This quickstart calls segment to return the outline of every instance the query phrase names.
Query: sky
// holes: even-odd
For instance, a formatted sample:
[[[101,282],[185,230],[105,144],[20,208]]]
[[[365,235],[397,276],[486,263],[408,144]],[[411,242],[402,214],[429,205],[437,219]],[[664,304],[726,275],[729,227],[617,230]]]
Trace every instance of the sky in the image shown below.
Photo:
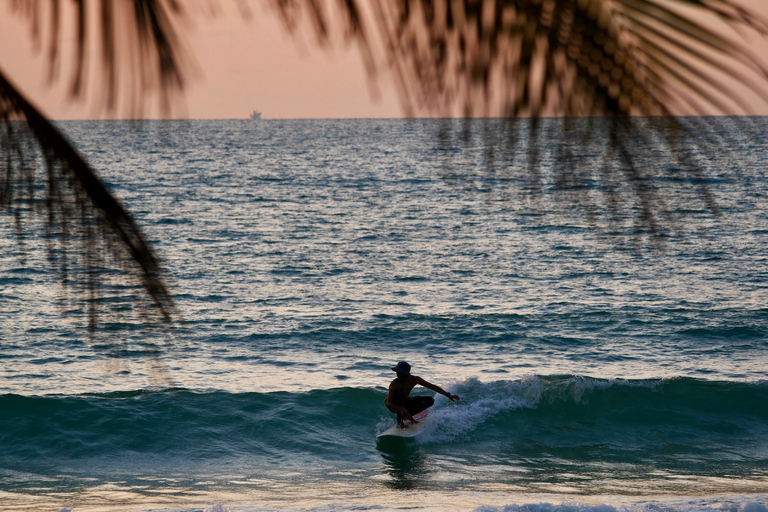
[[[306,29],[299,38],[289,35],[275,13],[266,8],[268,4],[262,0],[240,0],[250,7],[251,16],[245,19],[232,0],[209,3],[218,6],[218,13],[211,15],[198,11],[181,31],[184,44],[194,64],[194,71],[180,103],[169,115],[156,108],[142,111],[142,117],[175,117],[197,119],[218,119],[247,118],[253,110],[260,110],[266,119],[325,118],[403,118],[404,112],[391,79],[384,73],[373,81],[367,75],[357,47],[334,44],[332,49],[319,49]],[[46,58],[41,48],[35,49],[30,34],[30,26],[21,15],[11,15],[10,0],[0,0],[0,67],[47,116],[57,120],[130,116],[129,111],[105,112],[94,98],[98,96],[98,82],[84,101],[74,102],[68,94],[69,75],[65,73],[52,85],[48,83]],[[743,89],[742,104],[749,105],[752,114],[768,115],[768,101],[737,84],[736,89]],[[760,56],[768,55],[768,38],[760,36],[750,43]],[[64,54],[73,50],[75,38],[70,34],[63,34],[61,47]],[[718,63],[713,63],[711,75],[733,84],[733,78],[718,70]],[[721,83],[716,81],[708,86],[719,88]],[[768,0],[744,0],[764,2]]]
[[[331,50],[318,48],[307,32],[297,38],[288,34],[275,14],[258,3],[252,4],[251,15],[247,20],[228,2],[213,16],[195,15],[193,25],[183,29],[185,44],[193,60],[194,69],[181,106],[172,112],[172,117],[207,119],[247,118],[253,110],[259,109],[265,118],[388,118],[404,116],[401,105],[393,86],[386,76],[381,76],[373,83],[366,74],[360,54],[355,47],[336,44]],[[0,67],[15,83],[45,114],[54,119],[85,119],[124,116],[106,113],[96,107],[93,95],[86,101],[73,102],[67,93],[69,80],[62,79],[52,85],[48,84],[46,59],[43,51],[33,47],[29,24],[20,15],[11,15],[7,5],[0,9]],[[73,46],[74,38],[64,36],[64,43]],[[160,114],[150,112],[143,115],[154,117]]]

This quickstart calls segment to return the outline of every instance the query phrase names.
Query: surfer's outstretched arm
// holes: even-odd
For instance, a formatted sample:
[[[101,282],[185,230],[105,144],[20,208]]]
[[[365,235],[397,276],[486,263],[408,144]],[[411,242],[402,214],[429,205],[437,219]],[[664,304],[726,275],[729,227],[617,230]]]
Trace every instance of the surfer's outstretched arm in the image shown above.
[[[417,379],[417,383],[422,386],[434,391],[445,396],[452,401],[460,400],[460,397],[457,395],[449,393],[440,387],[433,384],[427,381],[420,377],[414,377]]]

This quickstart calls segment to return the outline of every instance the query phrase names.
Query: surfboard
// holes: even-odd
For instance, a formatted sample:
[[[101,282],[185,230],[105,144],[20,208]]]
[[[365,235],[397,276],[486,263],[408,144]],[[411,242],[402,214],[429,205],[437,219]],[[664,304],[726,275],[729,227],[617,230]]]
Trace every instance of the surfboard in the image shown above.
[[[414,419],[418,421],[418,423],[413,423],[406,420],[407,428],[398,428],[396,423],[376,436],[378,440],[390,438],[413,438],[419,435],[424,429],[428,423],[428,409],[413,416]]]

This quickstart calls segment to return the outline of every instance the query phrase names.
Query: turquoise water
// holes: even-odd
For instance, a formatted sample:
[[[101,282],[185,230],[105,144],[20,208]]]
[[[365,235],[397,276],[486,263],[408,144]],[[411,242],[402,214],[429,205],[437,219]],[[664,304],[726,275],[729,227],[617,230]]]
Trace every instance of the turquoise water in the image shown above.
[[[477,137],[449,151],[435,142],[440,121],[342,120],[312,121],[67,122],[61,125],[137,217],[166,262],[184,324],[174,333],[143,329],[132,316],[104,318],[111,337],[87,338],[83,313],[69,302],[65,317],[42,251],[19,261],[11,225],[3,224],[0,283],[0,412],[0,510],[257,510],[506,510],[518,512],[709,511],[764,512],[768,501],[768,323],[766,182],[760,166],[767,154],[761,137],[747,138],[716,149],[721,167],[704,169],[722,215],[715,219],[699,200],[665,199],[678,222],[658,251],[641,242],[630,219],[612,225],[613,234],[591,228],[586,217],[563,202],[545,174],[539,196],[524,192],[525,174],[488,171]],[[455,406],[439,396],[424,436],[414,442],[376,444],[375,436],[394,421],[383,405],[394,362],[406,358],[417,374],[463,397]],[[645,163],[653,169],[661,156],[652,152]],[[127,310],[132,306],[108,296],[103,299]],[[752,119],[759,134],[766,120]],[[488,127],[478,122],[473,137]]]

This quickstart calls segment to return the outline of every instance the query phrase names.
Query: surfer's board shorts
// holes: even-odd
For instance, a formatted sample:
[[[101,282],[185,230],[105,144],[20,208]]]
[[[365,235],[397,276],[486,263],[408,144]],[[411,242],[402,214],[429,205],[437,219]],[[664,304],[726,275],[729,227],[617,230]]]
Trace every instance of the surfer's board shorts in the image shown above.
[[[421,412],[435,404],[435,398],[428,396],[416,396],[406,398],[403,404],[399,403],[395,404],[405,408],[409,413],[412,416]],[[402,421],[401,413],[397,411],[397,420],[398,422]]]

